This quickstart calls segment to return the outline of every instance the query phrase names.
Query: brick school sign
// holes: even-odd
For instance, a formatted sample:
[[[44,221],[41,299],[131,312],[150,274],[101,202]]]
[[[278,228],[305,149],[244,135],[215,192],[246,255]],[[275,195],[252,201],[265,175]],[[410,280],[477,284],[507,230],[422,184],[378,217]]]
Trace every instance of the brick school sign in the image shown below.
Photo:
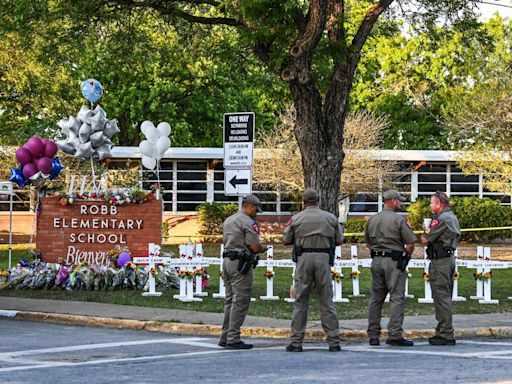
[[[92,264],[109,264],[107,253],[117,245],[126,246],[130,249],[132,257],[146,255],[148,243],[161,244],[162,200],[155,200],[137,204],[130,203],[116,206],[107,202],[97,201],[76,201],[72,204],[61,206],[58,198],[46,197],[41,200],[40,204],[41,210],[37,218],[37,232],[36,236],[37,248],[42,254],[42,260],[46,262],[57,262],[59,257],[63,257],[67,264],[74,264],[86,261]]]

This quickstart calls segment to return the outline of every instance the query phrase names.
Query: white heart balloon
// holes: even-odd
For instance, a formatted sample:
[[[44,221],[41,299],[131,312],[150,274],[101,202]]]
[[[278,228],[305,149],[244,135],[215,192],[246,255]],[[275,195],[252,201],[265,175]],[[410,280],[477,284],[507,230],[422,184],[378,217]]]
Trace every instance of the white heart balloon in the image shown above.
[[[168,148],[169,148],[171,143],[169,138],[166,136],[162,137],[159,137],[157,140],[156,145],[157,153],[161,155],[163,155]]]
[[[150,157],[143,155],[142,160],[142,165],[146,168],[151,170],[155,168],[156,164],[156,160],[154,157]]]
[[[142,154],[149,157],[154,157],[155,152],[155,148],[154,145],[147,140],[143,140],[139,145],[139,148]]]
[[[160,138],[161,137],[167,137],[170,135],[171,131],[171,125],[166,122],[162,122],[158,124],[157,129]]]

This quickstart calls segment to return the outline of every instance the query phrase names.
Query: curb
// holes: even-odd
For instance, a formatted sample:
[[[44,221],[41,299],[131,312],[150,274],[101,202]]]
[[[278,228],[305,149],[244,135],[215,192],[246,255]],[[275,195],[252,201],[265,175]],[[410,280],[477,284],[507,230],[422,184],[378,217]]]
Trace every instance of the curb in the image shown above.
[[[9,311],[1,310],[0,318],[5,317],[27,321],[35,321],[65,324],[83,325],[108,328],[138,330],[175,334],[190,335],[217,336],[221,335],[221,326],[153,321],[146,321],[89,316],[23,311]],[[459,339],[481,337],[505,338],[512,337],[512,327],[477,327],[473,328],[455,329],[455,337]],[[280,328],[250,327],[242,327],[241,334],[245,337],[263,338],[286,339],[290,337],[290,329]],[[366,330],[340,329],[340,336],[342,340],[359,341],[366,341],[368,338]],[[434,329],[420,329],[404,331],[404,337],[414,339],[424,339],[435,335]],[[325,333],[321,330],[310,330],[305,331],[305,339],[312,340],[325,340]],[[381,338],[387,337],[387,331],[383,330]]]

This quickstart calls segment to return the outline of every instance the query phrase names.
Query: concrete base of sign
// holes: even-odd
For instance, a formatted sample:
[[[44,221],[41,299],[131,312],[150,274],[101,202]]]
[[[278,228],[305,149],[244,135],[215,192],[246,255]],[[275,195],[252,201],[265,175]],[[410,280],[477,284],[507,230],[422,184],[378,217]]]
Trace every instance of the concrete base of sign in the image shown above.
[[[418,298],[418,303],[425,304],[432,304],[434,303],[433,299],[429,298],[420,298],[419,300]]]
[[[339,299],[333,299],[333,302],[338,303],[345,303],[349,302],[349,299],[345,298],[340,298],[342,299],[337,298]]]
[[[479,304],[499,304],[499,300],[492,299],[490,300],[478,300]]]
[[[273,301],[278,300],[281,298],[278,296],[260,296],[260,299],[266,301]]]
[[[162,295],[162,292],[145,292],[141,294],[143,295],[141,296],[157,296],[157,297]]]

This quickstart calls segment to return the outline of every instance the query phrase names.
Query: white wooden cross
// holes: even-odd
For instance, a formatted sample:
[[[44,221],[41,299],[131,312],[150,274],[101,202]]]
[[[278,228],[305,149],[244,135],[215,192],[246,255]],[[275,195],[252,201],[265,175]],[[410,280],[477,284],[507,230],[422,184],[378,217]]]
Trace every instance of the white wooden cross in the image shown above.
[[[279,300],[279,296],[275,296],[273,292],[273,276],[274,272],[273,267],[274,266],[273,261],[273,245],[269,245],[267,250],[266,257],[267,255],[266,262],[267,260],[266,267],[267,265],[266,272],[273,275],[266,278],[266,296],[260,296],[260,299],[268,301],[271,300]]]
[[[349,299],[343,297],[342,278],[338,279],[340,280],[333,279],[333,302],[338,303],[349,302]],[[342,270],[341,265],[342,267],[341,256],[341,246],[337,246],[335,250],[335,261],[333,269],[335,273],[339,273],[342,277]]]
[[[142,294],[142,296],[161,296],[162,292],[156,292],[156,288],[155,279],[151,271],[156,268],[156,264],[164,264],[170,262],[171,259],[167,257],[160,257],[160,245],[152,243],[148,243],[148,257],[135,257],[132,261],[136,264],[147,264],[148,271],[149,277],[148,281],[149,285],[149,291]]]
[[[220,255],[219,277],[219,293],[215,293],[211,296],[214,298],[219,298],[223,299],[226,297],[224,280],[223,277],[223,258],[224,246],[225,245],[221,244]]]
[[[453,284],[452,301],[457,302],[461,302],[466,301],[466,298],[458,295],[458,277],[454,279]],[[455,250],[454,256],[455,260],[455,273],[458,274],[458,265],[457,261],[458,257],[458,250]]]
[[[428,280],[424,279],[424,289],[425,291],[424,298],[418,298],[418,303],[425,303],[429,304],[433,303],[432,292],[431,288],[430,283]],[[428,275],[429,274],[429,270],[430,260],[427,258],[426,247],[424,249],[424,274]]]

